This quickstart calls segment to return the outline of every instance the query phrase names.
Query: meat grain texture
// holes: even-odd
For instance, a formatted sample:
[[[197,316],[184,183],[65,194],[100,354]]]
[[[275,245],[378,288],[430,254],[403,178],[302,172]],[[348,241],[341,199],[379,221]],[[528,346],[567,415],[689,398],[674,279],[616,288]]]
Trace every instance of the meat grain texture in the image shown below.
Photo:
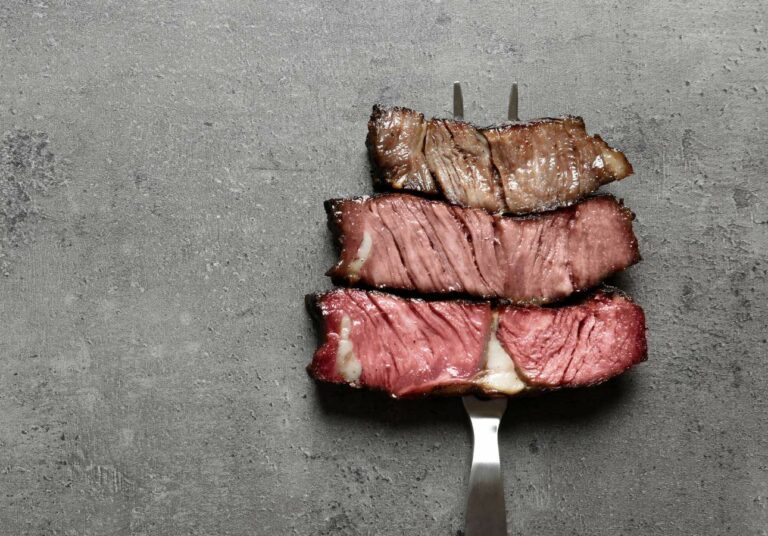
[[[601,137],[588,135],[583,119],[571,116],[535,120],[527,123],[510,123],[488,128],[479,128],[462,121],[434,119],[427,120],[422,113],[399,107],[386,109],[375,105],[368,124],[367,146],[378,182],[383,188],[423,193],[440,197],[463,206],[521,214],[544,211],[574,203],[607,183],[625,178],[633,172],[632,166],[622,152],[608,146]]]
[[[365,198],[326,201],[329,223],[340,245],[339,262],[327,273],[339,284],[360,284],[376,288],[405,290],[431,294],[462,294],[486,298],[504,298],[517,303],[549,303],[595,286],[608,277],[636,263],[640,258],[637,241],[632,228],[633,214],[612,196],[597,196],[570,207],[539,215],[515,218],[492,215],[481,209],[464,208],[408,195],[383,195]]]
[[[553,308],[504,306],[494,307],[488,303],[411,299],[375,292],[350,289],[339,289],[309,298],[308,305],[317,318],[323,341],[307,370],[318,380],[383,391],[395,397],[412,397],[439,394],[447,395],[476,394],[511,396],[543,390],[596,385],[619,374],[646,358],[645,317],[641,308],[619,293],[599,290],[577,304]]]
[[[583,115],[589,128],[626,153],[636,170],[633,178],[604,186],[631,206],[644,259],[616,281],[646,310],[650,353],[648,362],[601,386],[512,400],[499,434],[511,536],[762,536],[768,526],[768,442],[765,320],[768,316],[768,162],[766,2],[759,0],[624,3],[540,1],[534,3],[472,2],[317,3],[299,0],[283,10],[266,1],[154,2],[0,2],[0,132],[46,133],[60,185],[32,199],[39,217],[25,219],[26,239],[14,247],[8,276],[0,277],[0,535],[127,535],[456,536],[460,534],[472,440],[460,400],[395,401],[350,389],[322,389],[303,370],[318,341],[302,300],[306,294],[332,288],[322,270],[337,261],[321,207],[324,199],[371,192],[368,157],[362,143],[372,102],[409,105],[434,117],[450,115],[451,80],[464,82],[466,117],[479,125],[502,120],[511,80],[520,83],[521,115],[528,118],[570,113]],[[59,164],[70,161],[66,178]]]

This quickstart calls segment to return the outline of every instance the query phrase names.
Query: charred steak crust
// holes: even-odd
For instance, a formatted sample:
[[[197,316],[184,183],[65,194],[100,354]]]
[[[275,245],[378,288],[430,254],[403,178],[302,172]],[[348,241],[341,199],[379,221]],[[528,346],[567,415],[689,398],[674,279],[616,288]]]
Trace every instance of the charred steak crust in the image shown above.
[[[595,287],[605,278],[638,262],[640,257],[637,239],[632,229],[633,213],[619,200],[608,194],[593,195],[575,205],[541,214],[520,216],[492,215],[483,210],[451,206],[440,201],[399,194],[379,194],[348,199],[336,199],[326,202],[329,222],[339,245],[339,262],[327,272],[334,284],[445,296],[469,296],[487,299],[505,299],[515,303],[546,304]],[[448,227],[431,229],[434,221]],[[552,238],[544,242],[541,233],[549,233]],[[380,214],[381,206],[387,207],[388,214]],[[474,240],[472,233],[476,233],[482,238]]]
[[[589,196],[588,198],[601,197],[611,197],[617,201],[625,219],[630,227],[631,228],[633,223],[636,219],[636,214],[628,207],[624,203],[624,198],[616,198],[609,194],[601,193]],[[633,232],[627,236],[630,248],[633,252],[633,258],[630,266],[638,263],[643,259],[639,249],[639,242],[636,234]],[[607,288],[611,288],[614,293],[623,293],[620,289],[606,285]],[[624,297],[631,299],[628,295],[624,294]]]
[[[439,196],[459,205],[484,208],[493,212],[526,213],[544,211],[571,205],[603,184],[625,178],[633,173],[632,166],[622,152],[612,148],[598,135],[588,135],[582,118],[573,116],[539,119],[524,123],[506,123],[485,128],[478,128],[469,123],[448,119],[424,119],[423,114],[403,107],[385,108],[375,104],[368,125],[367,145],[377,189],[404,190],[431,196]]]
[[[340,209],[345,200],[343,199],[337,198],[324,201],[324,207],[327,217],[327,226],[331,233],[337,251],[341,250],[343,246],[343,233],[340,225],[341,219]],[[327,275],[331,275],[330,271],[325,274]]]
[[[329,331],[326,325],[325,319],[322,313],[321,305],[324,294],[318,293],[314,294],[309,294],[305,295],[305,307],[311,318],[318,338],[319,348],[329,343],[327,335]],[[318,360],[313,359],[306,367],[308,372],[312,377],[319,378],[327,376],[327,371],[323,368],[326,363],[323,363]]]
[[[481,302],[409,299],[374,291],[339,289],[306,297],[306,302],[320,335],[320,344],[307,370],[316,380],[384,391],[395,397],[415,397],[431,395],[453,396],[473,393],[494,396],[511,396],[599,384],[618,375],[647,358],[646,326],[643,310],[623,293],[615,289],[604,287],[568,305],[556,307],[498,305],[492,308]],[[392,323],[392,318],[407,319],[404,323]]]

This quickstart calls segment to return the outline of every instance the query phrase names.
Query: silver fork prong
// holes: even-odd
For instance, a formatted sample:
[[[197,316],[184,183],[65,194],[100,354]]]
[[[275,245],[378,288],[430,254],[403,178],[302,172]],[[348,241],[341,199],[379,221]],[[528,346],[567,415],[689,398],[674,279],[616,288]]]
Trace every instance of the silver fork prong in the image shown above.
[[[460,81],[456,81],[453,85],[453,115],[455,119],[462,120],[464,119],[464,112],[463,97],[461,85]]]
[[[513,83],[511,87],[509,98],[508,109],[508,119],[511,121],[519,121],[518,110],[518,87],[517,83]]]
[[[505,501],[500,462],[498,432],[503,414],[507,406],[507,398],[499,398],[482,400],[472,396],[464,396],[463,402],[470,419],[473,431],[473,449],[472,464],[469,479],[467,504],[465,516],[465,536],[507,536],[507,531]]]

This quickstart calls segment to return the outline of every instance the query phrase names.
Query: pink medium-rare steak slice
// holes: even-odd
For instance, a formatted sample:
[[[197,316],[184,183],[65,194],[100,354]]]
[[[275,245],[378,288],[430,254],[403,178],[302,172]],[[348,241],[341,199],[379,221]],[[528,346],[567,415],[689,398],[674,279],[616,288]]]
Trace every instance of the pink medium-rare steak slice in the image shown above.
[[[322,322],[324,343],[317,351],[310,367],[313,376],[322,380],[383,389],[397,396],[413,395],[449,387],[470,377],[478,370],[490,329],[491,309],[488,303],[474,304],[456,301],[428,302],[420,300],[406,300],[382,293],[343,289],[316,296],[315,301]]]
[[[577,304],[554,308],[503,306],[493,310],[490,304],[461,301],[428,301],[404,298],[373,291],[338,289],[312,297],[309,302],[319,324],[322,342],[307,370],[318,380],[383,391],[397,397],[410,397],[431,394],[454,395],[477,393],[512,396],[527,391],[585,386],[599,383],[619,374],[646,357],[645,321],[642,309],[622,294],[603,290],[593,293]]]
[[[637,241],[632,229],[633,214],[612,196],[591,197],[576,205],[530,217],[506,217],[490,214],[483,210],[466,208],[413,196],[390,194],[346,200],[333,200],[326,203],[330,226],[334,230],[340,244],[340,260],[328,273],[337,284],[361,284],[369,287],[415,291],[431,294],[452,293],[488,298],[504,298],[517,303],[548,303],[594,286],[610,275],[639,261]]]
[[[510,123],[488,128],[479,128],[462,121],[432,119],[427,121],[422,114],[406,108],[384,108],[375,105],[369,123],[367,143],[378,185],[391,189],[417,192],[440,197],[463,206],[483,208],[493,212],[532,213],[569,205],[595,191],[603,184],[632,175],[632,167],[622,152],[612,148],[598,136],[589,136],[582,118],[570,116],[542,119],[524,123]]]

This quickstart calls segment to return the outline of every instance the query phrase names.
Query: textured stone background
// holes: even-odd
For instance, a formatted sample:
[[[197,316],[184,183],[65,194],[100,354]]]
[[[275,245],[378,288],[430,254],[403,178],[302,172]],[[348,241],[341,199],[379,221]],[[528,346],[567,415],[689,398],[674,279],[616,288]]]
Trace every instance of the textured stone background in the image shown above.
[[[319,390],[303,371],[316,341],[303,307],[303,294],[330,286],[323,274],[334,258],[322,208],[323,199],[371,191],[363,142],[370,106],[377,101],[411,106],[431,114],[448,115],[453,79],[464,80],[467,117],[483,124],[503,118],[509,82],[520,81],[522,116],[581,113],[589,127],[628,152],[637,176],[611,188],[635,210],[644,260],[618,281],[647,309],[651,360],[625,377],[599,388],[513,402],[501,434],[509,522],[515,535],[768,535],[768,418],[766,353],[768,190],[766,170],[768,79],[767,4],[760,0],[637,3],[536,1],[526,6],[501,2],[321,2],[5,0],[0,7],[0,533],[10,535],[460,534],[470,451],[470,434],[459,401],[395,402],[366,394]]]

